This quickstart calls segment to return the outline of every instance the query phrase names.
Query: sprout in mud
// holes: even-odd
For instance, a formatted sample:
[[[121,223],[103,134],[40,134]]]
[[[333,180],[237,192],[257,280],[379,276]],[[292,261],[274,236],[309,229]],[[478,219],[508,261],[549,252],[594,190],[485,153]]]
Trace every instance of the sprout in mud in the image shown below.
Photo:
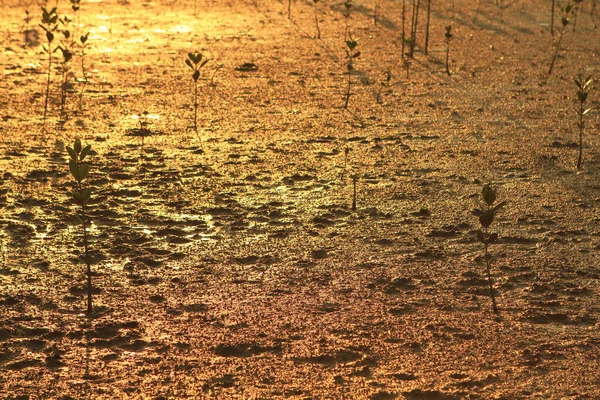
[[[200,76],[200,72],[201,68],[209,62],[209,59],[207,58],[203,60],[203,55],[200,53],[188,53],[188,59],[185,60],[186,64],[193,70],[192,77],[194,84],[194,130],[197,136],[198,135],[197,124],[198,96],[198,81]]]
[[[46,123],[50,89],[53,53],[57,50],[53,45],[55,36],[54,32],[58,29],[58,20],[57,7],[48,10],[42,6],[42,19],[39,25],[45,32],[47,41],[47,45],[43,46],[44,51],[48,54],[48,60],[47,81],[44,104],[43,125],[45,130]]]
[[[445,32],[446,52],[445,65],[446,71],[448,75],[452,75],[451,74],[449,67],[449,59],[450,43],[453,37],[453,35],[451,32],[452,26],[450,25],[445,27]]]
[[[354,70],[354,60],[360,56],[361,52],[359,51],[355,51],[357,46],[358,46],[358,42],[352,38],[351,34],[349,34],[349,38],[346,42],[346,47],[345,51],[347,56],[347,67],[348,81],[346,94],[345,98],[344,109],[347,109],[349,101],[351,94],[351,89],[352,77]]]
[[[81,59],[81,68],[83,77],[82,84],[79,96],[79,108],[81,112],[83,109],[83,102],[82,104],[84,90],[88,82],[88,78],[85,66],[85,52],[87,40],[88,40],[89,32],[84,35],[80,36],[80,43],[81,51],[80,55]]]
[[[377,103],[381,103],[381,95],[384,88],[388,88],[392,86],[391,82],[392,74],[389,68],[386,72],[384,80],[380,81],[381,86],[380,87],[377,93],[376,99]]]
[[[473,214],[478,217],[482,228],[477,230],[477,238],[484,246],[484,254],[490,293],[494,313],[498,315],[498,310],[494,293],[492,276],[491,275],[491,256],[488,251],[489,245],[496,243],[498,239],[497,233],[490,233],[489,228],[494,220],[497,211],[507,203],[504,201],[496,203],[496,192],[489,183],[483,186],[482,192],[483,204],[481,208],[473,210]]]
[[[577,165],[578,170],[582,168],[582,152],[583,144],[584,122],[584,116],[590,112],[590,109],[585,106],[588,96],[591,84],[593,80],[590,76],[584,78],[582,75],[578,75],[574,80],[577,87],[577,91],[576,94],[579,105],[577,112],[579,118],[577,124],[579,131],[579,153]]]
[[[563,9],[563,16],[561,20],[562,27],[559,33],[559,38],[557,42],[555,50],[550,66],[548,74],[551,75],[553,70],[556,59],[560,49],[560,46],[570,20],[571,15],[574,7],[570,4],[566,4],[568,5]]]
[[[87,288],[87,316],[91,316],[93,308],[92,297],[92,276],[87,229],[88,219],[86,208],[91,196],[91,188],[85,186],[83,182],[87,177],[89,173],[89,165],[83,161],[90,153],[91,149],[91,145],[84,146],[83,148],[80,139],[75,139],[73,147],[67,147],[69,158],[69,167],[71,175],[74,178],[76,186],[72,196],[76,203],[80,206],[79,217],[82,227],[84,250],[84,255],[86,264]]]

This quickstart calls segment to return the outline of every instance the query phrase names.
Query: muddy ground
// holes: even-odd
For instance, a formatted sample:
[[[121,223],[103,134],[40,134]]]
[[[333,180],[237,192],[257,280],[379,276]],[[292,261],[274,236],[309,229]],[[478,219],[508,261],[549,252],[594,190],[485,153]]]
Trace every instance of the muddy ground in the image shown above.
[[[74,37],[90,31],[85,57],[86,85],[78,51],[71,62],[65,117],[60,117],[60,71],[53,69],[48,116],[44,129],[43,114],[48,56],[42,50],[44,36],[37,24],[41,14],[35,2],[4,0],[2,6],[0,102],[0,398],[5,399],[210,399],[600,399],[600,267],[600,187],[599,92],[593,88],[588,101],[583,170],[576,170],[578,137],[574,77],[578,72],[600,78],[600,9],[590,16],[592,1],[584,1],[574,31],[569,24],[552,76],[547,72],[559,34],[549,35],[550,1],[482,1],[478,15],[473,1],[432,2],[429,53],[424,55],[424,30],[420,28],[416,51],[407,76],[401,57],[401,1],[380,0],[377,25],[373,22],[374,1],[356,0],[349,19],[350,31],[359,44],[349,108],[343,109],[346,78],[343,2],[323,0],[317,6],[322,39],[316,39],[313,1],[292,2],[292,19],[287,18],[287,2],[262,0],[196,1],[83,1],[76,18],[65,0],[58,1],[59,15],[70,14],[79,25]],[[64,148],[77,137],[92,147],[89,184],[94,188],[90,205],[95,313],[87,319],[81,232]],[[482,183],[491,182],[506,205],[490,228],[501,237],[490,249],[500,315],[492,314],[476,216]],[[186,53],[198,51],[210,59],[199,79],[198,134],[193,129],[193,86]],[[449,77],[445,71],[445,27],[452,24]],[[353,177],[357,177],[357,210],[352,211]],[[136,135],[142,127],[150,134],[142,139]],[[390,86],[380,84],[391,71]],[[26,8],[33,20],[24,22]],[[425,7],[418,22],[424,26]]]

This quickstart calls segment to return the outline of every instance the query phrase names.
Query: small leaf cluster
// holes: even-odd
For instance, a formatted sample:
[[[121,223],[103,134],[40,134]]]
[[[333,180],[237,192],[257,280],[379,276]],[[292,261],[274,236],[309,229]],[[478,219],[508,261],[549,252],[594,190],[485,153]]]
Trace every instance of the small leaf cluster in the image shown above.
[[[83,206],[85,206],[89,200],[91,195],[91,188],[82,188],[82,183],[87,177],[89,173],[89,164],[83,162],[89,154],[91,150],[91,145],[84,146],[83,148],[80,139],[75,139],[73,147],[67,147],[67,151],[69,155],[69,167],[71,175],[76,181],[78,187],[72,194],[77,203]]]
[[[49,10],[42,6],[42,20],[39,25],[46,33],[46,37],[49,43],[52,43],[54,39],[54,33],[58,28],[58,20],[57,7],[54,7]],[[45,48],[44,49],[47,53],[50,50]]]
[[[350,10],[352,6],[352,0],[347,0],[344,2],[344,6],[346,10],[345,17],[348,18],[350,14]]]
[[[563,26],[563,30],[566,28],[570,21],[570,15],[573,10],[573,5],[569,4],[567,4],[563,10],[563,16],[561,20],[562,26]]]
[[[488,229],[494,220],[497,211],[507,203],[504,201],[496,203],[496,192],[490,184],[484,185],[481,193],[484,204],[480,209],[474,209],[473,214],[479,218],[479,221],[483,229],[479,229],[477,232],[477,237],[479,241],[485,245],[496,243],[498,237],[497,233],[488,234]]]
[[[350,34],[348,40],[346,40],[346,47],[345,51],[348,58],[348,64],[347,66],[349,71],[352,71],[354,68],[352,62],[352,60],[358,58],[362,52],[358,51],[354,51],[358,45],[358,44],[357,40],[354,40]]]
[[[449,25],[445,27],[445,39],[447,43],[449,43],[453,37],[453,34],[451,33],[452,27],[453,26]]]
[[[71,6],[74,12],[77,12],[80,8],[80,4],[81,0],[70,0],[71,4]]]
[[[584,78],[581,74],[574,79],[574,81],[578,89],[576,93],[578,100],[582,105],[586,102],[589,92],[590,87],[593,81],[593,79],[589,76]],[[590,112],[590,108],[583,110],[582,115],[585,115]]]
[[[209,62],[209,59],[207,58],[203,60],[203,55],[200,53],[188,53],[188,59],[184,62],[194,71],[192,77],[195,82],[197,82],[200,76],[200,69]]]

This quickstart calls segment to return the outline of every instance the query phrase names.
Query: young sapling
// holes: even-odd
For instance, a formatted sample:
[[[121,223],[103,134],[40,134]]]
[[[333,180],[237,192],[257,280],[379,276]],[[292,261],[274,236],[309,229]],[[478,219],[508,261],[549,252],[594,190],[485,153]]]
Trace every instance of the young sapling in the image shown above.
[[[551,75],[552,73],[556,58],[560,49],[560,46],[568,25],[570,21],[570,17],[573,7],[571,4],[567,4],[567,5],[563,10],[563,16],[561,20],[562,27],[559,33],[559,37],[552,60],[550,66],[548,74]]]
[[[483,204],[481,208],[473,210],[473,214],[478,217],[482,228],[477,230],[477,238],[484,246],[484,255],[490,294],[494,313],[498,315],[498,310],[493,287],[493,282],[491,274],[491,256],[489,253],[489,245],[496,243],[498,239],[498,233],[489,233],[489,228],[494,220],[495,217],[498,210],[504,206],[507,202],[503,201],[496,204],[496,192],[489,183],[483,186],[482,192]]]
[[[577,169],[580,170],[582,167],[582,154],[583,144],[584,122],[584,116],[589,113],[591,109],[586,107],[586,103],[591,85],[593,80],[590,76],[584,78],[581,74],[574,79],[574,81],[577,87],[577,91],[576,94],[579,105],[577,112],[579,118],[577,124],[579,131],[579,153],[577,165]]]
[[[354,69],[354,60],[360,56],[361,52],[355,50],[358,44],[358,42],[352,38],[352,34],[349,34],[349,38],[346,41],[346,47],[345,51],[347,56],[347,67],[348,81],[346,94],[345,98],[344,109],[347,109],[349,101],[351,94],[351,90],[352,76]]]
[[[79,98],[79,108],[81,112],[83,109],[83,96],[85,88],[88,82],[88,78],[85,66],[85,52],[87,40],[88,40],[89,32],[84,35],[80,36],[80,45],[81,51],[80,55],[81,61],[81,67],[83,78]]]
[[[411,25],[411,33],[409,47],[409,51],[408,55],[410,59],[414,57],[414,52],[416,44],[417,35],[418,19],[420,4],[420,0],[413,0],[413,7]]]
[[[426,23],[425,44],[424,52],[427,56],[428,52],[429,37],[430,25],[431,3],[431,0],[427,0],[427,12]]]
[[[380,83],[381,85],[378,92],[377,93],[376,100],[378,104],[381,103],[381,95],[384,88],[389,88],[391,85],[391,81],[392,75],[390,70],[388,69],[386,72],[385,78]]]
[[[75,181],[75,189],[72,194],[73,199],[80,206],[79,215],[81,222],[83,238],[84,254],[86,264],[87,288],[87,316],[91,316],[93,310],[92,295],[92,276],[87,227],[88,221],[86,206],[90,199],[92,190],[89,186],[85,186],[83,182],[88,177],[89,171],[89,164],[85,163],[84,161],[91,151],[91,145],[84,146],[83,148],[80,139],[75,139],[73,147],[67,147],[69,158],[69,167],[71,175]]]
[[[356,211],[357,209],[357,180],[358,180],[357,176],[354,176],[352,177],[353,181],[353,194],[352,211]]]
[[[352,0],[346,0],[344,3],[345,11],[344,13],[345,23],[344,40],[347,40],[348,35],[349,23],[350,13],[352,5]]]
[[[45,32],[47,41],[47,46],[43,46],[44,51],[48,54],[48,60],[47,81],[44,104],[43,125],[45,131],[49,98],[52,66],[53,54],[56,50],[53,46],[53,42],[55,37],[54,33],[58,28],[58,20],[57,7],[48,10],[42,6],[42,19],[39,25]]]
[[[452,27],[453,26],[449,25],[445,27],[445,34],[446,50],[445,65],[446,71],[448,75],[452,75],[451,74],[449,67],[449,59],[450,43],[453,37],[453,35],[451,32]]]
[[[405,28],[406,22],[406,17],[405,13],[406,9],[406,0],[402,0],[402,25],[401,32],[402,36],[401,45],[401,56],[403,60],[405,57],[405,46],[407,38],[406,37],[406,26]]]
[[[193,71],[192,75],[192,79],[194,83],[194,130],[196,135],[198,135],[197,121],[198,99],[198,81],[200,76],[200,72],[201,68],[209,62],[209,59],[207,58],[203,60],[203,55],[200,53],[188,53],[188,58],[185,62]]]
[[[315,20],[316,30],[317,33],[316,38],[319,39],[321,38],[321,33],[319,25],[318,16],[318,8],[317,3],[318,5],[319,0],[313,0],[314,6],[314,16]]]

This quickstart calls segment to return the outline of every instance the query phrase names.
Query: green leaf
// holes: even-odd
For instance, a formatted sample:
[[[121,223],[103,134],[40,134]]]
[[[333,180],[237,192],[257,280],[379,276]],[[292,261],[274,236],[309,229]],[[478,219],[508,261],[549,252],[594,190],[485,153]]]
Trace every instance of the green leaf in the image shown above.
[[[198,70],[195,70],[192,76],[193,80],[196,81],[199,79],[200,73]]]
[[[194,69],[194,65],[193,67],[191,60],[187,59],[186,61],[185,59],[185,63],[192,69]]]
[[[83,204],[87,204],[91,196],[92,189],[90,188],[86,188],[81,191],[81,200]]]
[[[493,244],[497,242],[498,238],[498,234],[496,233],[492,233],[488,238],[488,244]]]
[[[89,154],[91,150],[91,145],[86,145],[82,150],[80,156],[80,160],[83,161]]]
[[[201,68],[205,65],[210,61],[209,59],[205,59],[201,64],[199,68]]]
[[[79,154],[81,152],[82,148],[81,142],[80,139],[75,139],[74,143],[74,147],[73,147],[76,153]]]
[[[89,165],[87,164],[83,164],[79,165],[79,178],[80,176],[79,182],[83,181],[88,176],[89,170]]]
[[[77,155],[73,148],[72,148],[68,146],[66,148],[71,160],[76,161],[77,159]]]
[[[351,56],[354,58],[358,58],[360,56],[361,52],[359,51],[355,53]]]
[[[475,216],[479,217],[480,216],[484,213],[484,211],[480,209],[474,209],[473,211],[472,209],[472,214]]]
[[[76,190],[72,193],[73,198],[77,201],[77,203],[81,204],[82,202],[82,193],[80,191]]]
[[[79,169],[76,161],[72,159],[70,160],[69,161],[69,167],[71,174],[76,181],[81,182],[80,176],[79,173]]]
[[[480,224],[485,228],[488,228],[492,223],[494,218],[494,214],[491,212],[487,212],[483,214],[479,217]]]
[[[505,206],[506,205],[506,201],[502,201],[494,206],[491,210],[491,212],[495,213],[497,211],[501,208]]]
[[[485,244],[486,242],[485,237],[483,232],[479,229],[478,231],[477,229],[477,238],[481,243]]]
[[[488,184],[487,184],[483,186],[482,193],[482,197],[489,207],[493,204],[496,199],[496,193],[494,189]]]

